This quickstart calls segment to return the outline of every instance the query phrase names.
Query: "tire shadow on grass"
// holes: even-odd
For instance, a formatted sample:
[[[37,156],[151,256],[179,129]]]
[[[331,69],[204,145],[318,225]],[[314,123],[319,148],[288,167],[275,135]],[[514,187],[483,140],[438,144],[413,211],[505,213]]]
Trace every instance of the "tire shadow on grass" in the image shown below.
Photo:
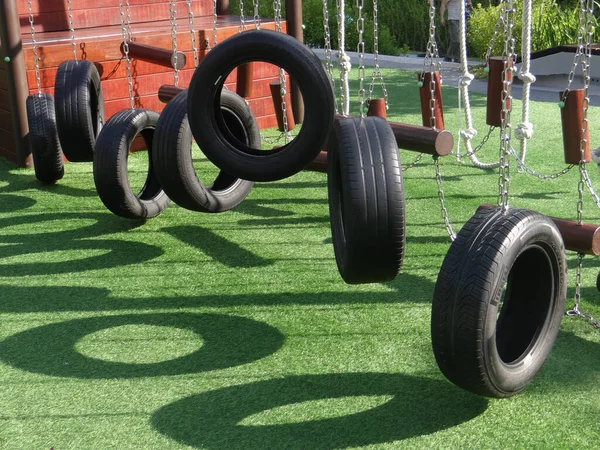
[[[388,443],[429,434],[455,426],[473,419],[487,410],[487,400],[461,390],[444,381],[398,374],[374,373],[337,374],[292,376],[228,387],[191,396],[162,407],[152,415],[151,424],[156,430],[180,443],[196,448],[237,450],[258,449],[332,449]],[[309,402],[335,401],[324,408],[322,404]],[[333,414],[336,405],[343,415]],[[343,412],[352,409],[350,415]]]
[[[231,367],[252,362],[275,353],[284,343],[285,338],[278,330],[264,323],[243,317],[218,314],[170,313],[153,313],[105,316],[77,319],[45,325],[14,334],[0,342],[0,361],[11,366],[25,371],[52,376],[86,379],[124,379],[142,377],[170,376],[203,372]],[[114,328],[133,325],[156,326],[192,331],[202,339],[203,345],[190,353],[163,361],[140,363],[109,360],[88,356],[77,350],[78,342],[89,335]],[[110,338],[107,343],[114,352],[131,352],[131,340],[124,336],[116,340]],[[98,345],[102,346],[102,340],[96,339],[91,348],[97,351]],[[176,342],[178,335],[176,329],[169,335],[171,340]],[[134,353],[131,357],[136,360]]]

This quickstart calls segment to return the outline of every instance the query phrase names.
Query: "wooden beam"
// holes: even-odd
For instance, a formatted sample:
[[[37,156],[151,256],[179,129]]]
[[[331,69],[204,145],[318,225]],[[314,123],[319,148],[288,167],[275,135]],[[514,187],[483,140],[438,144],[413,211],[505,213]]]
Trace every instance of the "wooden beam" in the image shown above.
[[[129,57],[156,64],[165,67],[170,67],[174,69],[180,70],[184,68],[186,64],[186,58],[183,52],[178,51],[175,58],[172,51],[167,49],[162,48],[130,41],[128,43]],[[125,55],[124,46],[122,42],[121,47],[121,53]]]
[[[548,216],[555,224],[561,233],[565,247],[568,250],[595,256],[600,256],[600,226],[587,223],[579,224],[575,221]],[[483,204],[477,210],[495,208],[498,206],[487,204]]]

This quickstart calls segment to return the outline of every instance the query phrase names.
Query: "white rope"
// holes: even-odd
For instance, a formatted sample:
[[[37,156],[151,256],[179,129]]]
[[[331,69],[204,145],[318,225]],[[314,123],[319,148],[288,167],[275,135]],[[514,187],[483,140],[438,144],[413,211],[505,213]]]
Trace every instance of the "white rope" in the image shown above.
[[[462,74],[461,74],[459,86],[459,94],[464,105],[465,119],[465,129],[459,130],[459,135],[463,138],[467,151],[466,155],[468,156],[475,167],[482,169],[493,169],[499,167],[500,162],[488,163],[483,163],[479,161],[473,150],[471,140],[478,133],[474,127],[473,124],[468,88],[474,77],[468,70],[467,59],[466,30],[465,5],[465,1],[460,1],[460,17],[459,22],[460,46],[460,61]]]
[[[525,162],[527,147],[527,140],[533,136],[533,125],[529,120],[530,85],[535,81],[535,76],[530,73],[531,34],[532,22],[532,0],[523,0],[522,25],[522,49],[521,47],[522,62],[519,77],[523,82],[522,93],[522,117],[521,122],[515,130],[515,137],[520,140],[520,161]]]

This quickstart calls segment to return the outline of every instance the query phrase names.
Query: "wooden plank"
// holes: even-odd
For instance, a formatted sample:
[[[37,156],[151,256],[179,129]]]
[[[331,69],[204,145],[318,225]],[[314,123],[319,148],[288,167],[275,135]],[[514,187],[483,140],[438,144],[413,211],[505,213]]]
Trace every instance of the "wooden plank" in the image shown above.
[[[52,12],[64,12],[66,9],[65,4],[65,0],[44,0],[42,1],[36,1],[32,2],[32,12],[35,14],[40,14]],[[72,3],[72,10],[91,9],[97,9],[109,7],[119,7],[119,0],[86,0],[83,2],[76,1]],[[143,5],[164,3],[166,0],[129,0],[129,5]],[[20,14],[27,14],[28,8],[28,0],[17,0],[17,7]],[[177,0],[177,8],[187,8],[185,0]],[[193,0],[194,3],[198,3],[207,2],[207,0]]]
[[[11,133],[12,135],[13,127],[12,118],[10,112],[6,110],[2,109],[0,109],[0,129]]]
[[[9,110],[9,100],[8,91],[5,89],[0,89],[0,108],[4,109],[5,110]]]
[[[0,146],[9,152],[16,156],[16,151],[14,137],[12,132],[4,129],[0,129]]]
[[[120,12],[118,7],[108,7],[106,8],[89,8],[73,11],[73,19],[76,29],[97,28],[121,24]],[[160,20],[168,20],[170,15],[168,2],[164,1],[160,3],[143,5],[132,5],[130,9],[132,25]],[[36,32],[60,31],[69,29],[68,20],[64,11],[56,11],[36,15],[34,19],[34,28]],[[207,2],[198,2],[193,4],[193,11],[195,16],[207,16],[212,15],[212,6]],[[30,30],[29,14],[21,14],[20,19],[22,34],[28,34]],[[179,7],[177,11],[178,18],[187,18],[187,7]]]

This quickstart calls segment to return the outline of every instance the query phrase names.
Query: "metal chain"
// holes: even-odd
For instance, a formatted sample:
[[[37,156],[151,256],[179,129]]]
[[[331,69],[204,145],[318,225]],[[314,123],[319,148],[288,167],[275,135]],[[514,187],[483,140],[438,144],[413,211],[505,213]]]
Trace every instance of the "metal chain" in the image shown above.
[[[512,107],[512,76],[512,70],[515,41],[513,35],[513,30],[516,12],[513,4],[513,0],[508,0],[504,6],[502,13],[502,20],[504,27],[504,50],[503,54],[504,66],[502,74],[502,102],[501,133],[499,183],[498,203],[504,210],[508,209],[508,204],[510,177],[510,168],[511,126],[510,114]]]
[[[591,195],[593,200],[598,208],[600,208],[600,198],[593,188],[593,185],[590,178],[586,168],[584,168],[583,171],[584,181]]]
[[[571,309],[566,311],[566,315],[574,317],[579,317],[585,320],[592,325],[595,329],[600,329],[600,323],[589,314],[585,313],[580,310],[581,292],[581,276],[583,265],[583,254],[578,253],[578,263],[576,269],[576,282],[574,300],[574,305]]]
[[[515,160],[519,168],[523,170],[528,174],[533,176],[541,180],[556,179],[565,174],[569,172],[574,166],[573,164],[569,165],[558,172],[550,175],[545,174],[541,174],[536,171],[528,166],[521,159],[514,148],[512,146],[510,149],[510,153]]]
[[[129,56],[129,47],[128,42],[131,37],[131,30],[130,25],[131,21],[130,14],[130,10],[128,0],[125,0],[126,7],[124,9],[123,0],[119,0],[119,9],[121,21],[123,44],[123,50],[126,62],[126,71],[129,95],[131,109],[135,108],[133,84],[131,69],[131,60]]]
[[[259,11],[259,0],[254,0],[254,25],[256,30],[259,30],[260,28],[261,23],[261,19]]]
[[[365,113],[364,109],[365,103],[365,90],[364,86],[365,70],[364,62],[365,44],[364,37],[365,25],[365,21],[363,13],[364,4],[364,0],[356,0],[356,4],[358,9],[358,18],[357,22],[358,40],[357,50],[359,55],[359,65],[358,69],[359,89],[360,116],[365,118]]]
[[[452,151],[450,154],[457,157],[460,160],[461,157],[469,157],[476,154],[477,153],[483,148],[491,136],[492,132],[494,131],[496,127],[492,125],[493,126],[489,126],[488,131],[479,144],[471,151],[464,154],[464,155],[457,152]],[[460,145],[460,140],[459,143]]]
[[[247,29],[246,22],[245,24],[244,9],[244,5],[243,0],[240,0],[240,25],[238,30],[239,32],[246,31]]]
[[[199,59],[197,43],[195,25],[195,19],[193,9],[192,0],[186,0],[188,12],[188,20],[190,32],[190,37],[192,46],[194,61],[194,67],[197,67],[199,63]],[[214,0],[213,6],[215,15],[216,13],[216,0]],[[213,30],[216,25],[216,19],[214,19]],[[215,35],[215,46],[216,44],[216,33]]]
[[[418,154],[414,161],[406,165],[402,165],[402,171],[405,171],[415,167],[421,160],[423,158],[424,154],[425,153],[422,153]]]
[[[74,59],[75,60],[77,60],[77,55],[75,37],[75,31],[73,19],[72,2],[71,0],[67,0],[67,11],[69,26],[71,41],[72,51]]]
[[[485,55],[484,59],[486,66],[489,66],[489,60],[491,56],[495,42],[499,33],[499,26],[502,22],[502,14],[500,14],[496,22],[492,36]],[[502,11],[504,0],[501,0],[498,7]]]
[[[283,126],[284,130],[283,131],[286,144],[289,131],[289,127],[287,117],[287,106],[285,97],[287,92],[287,85],[286,74],[283,68],[279,68],[279,78],[281,101],[282,116]],[[281,13],[281,0],[274,0],[273,4],[274,8],[274,12],[275,26],[277,32],[282,32],[282,28],[281,24],[282,20]]]
[[[579,10],[579,25],[578,42],[576,52],[573,61],[571,70],[569,73],[568,78],[567,85],[563,91],[562,100],[563,103],[566,102],[568,94],[570,90],[571,85],[574,79],[577,66],[581,62],[582,56],[585,52],[584,46],[586,14],[584,0],[581,0],[581,6]]]
[[[388,109],[388,93],[380,67],[379,62],[378,37],[379,33],[378,0],[373,0],[373,10],[374,32],[374,42],[373,46],[374,60],[374,66],[371,79],[371,82],[369,86],[369,90],[368,99],[371,100],[373,93],[375,81],[379,78],[384,97],[386,110]]]
[[[421,79],[423,79],[425,72],[430,71],[428,72],[440,71],[441,66],[435,33],[436,32],[435,17],[436,9],[434,0],[429,0],[429,37],[426,49],[423,68],[421,74]]]
[[[213,46],[216,46],[218,42],[217,30],[218,12],[218,4],[217,0],[213,0]]]
[[[326,58],[325,65],[330,78],[332,84],[333,92],[336,92],[335,80],[333,72],[333,62],[331,42],[331,36],[329,24],[329,15],[328,0],[323,0],[323,15],[324,37],[324,46]],[[339,112],[337,98],[335,104],[335,111],[336,115]]]
[[[34,57],[35,73],[36,82],[37,84],[38,96],[42,95],[41,83],[40,68],[40,60],[39,55],[37,49],[37,42],[35,36],[34,18],[32,10],[32,1],[28,0],[28,10],[29,14],[30,30],[32,42],[32,48]]]
[[[447,232],[451,241],[454,241],[456,237],[451,225],[447,209],[445,205],[445,199],[444,192],[442,188],[442,178],[439,166],[439,156],[433,156],[435,170],[436,174],[436,181],[438,189],[438,198],[440,202],[441,206],[441,213],[445,226]]]
[[[177,86],[179,85],[179,71],[178,64],[177,41],[177,13],[176,0],[169,0],[170,24],[171,24],[172,52],[171,64],[174,70],[174,85]]]
[[[346,76],[345,80],[342,76],[343,74],[342,69],[344,61],[343,57],[345,56],[345,48],[343,44],[345,42],[343,33],[342,32],[343,24],[346,19],[343,13],[345,7],[344,0],[336,0],[336,17],[338,33],[337,32],[338,44],[338,51],[337,55],[338,61],[338,68],[340,72],[340,108],[342,114],[349,114],[349,98],[347,77],[347,72],[344,72]]]

